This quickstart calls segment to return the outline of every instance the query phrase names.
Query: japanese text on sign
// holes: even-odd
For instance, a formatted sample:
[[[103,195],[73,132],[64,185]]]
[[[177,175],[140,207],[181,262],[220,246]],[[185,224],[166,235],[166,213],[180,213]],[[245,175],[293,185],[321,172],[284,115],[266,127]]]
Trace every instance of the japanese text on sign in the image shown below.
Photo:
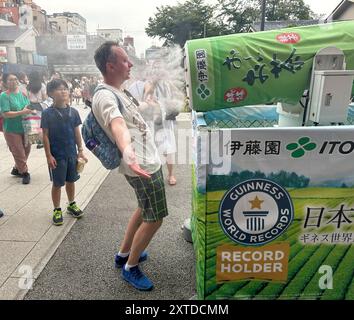
[[[259,155],[263,153],[263,151],[265,155],[279,155],[280,151],[281,141],[266,141],[265,140],[264,145],[265,146],[261,145],[261,141],[250,141],[243,143],[239,141],[230,141],[227,146],[230,151],[233,157],[236,153],[240,152],[244,155]]]
[[[270,75],[267,72],[267,65],[264,61],[264,56],[260,53],[256,53],[259,55],[255,58],[250,56],[248,57],[242,57],[240,53],[234,49],[230,51],[230,56],[227,56],[223,64],[223,65],[227,67],[230,72],[233,69],[239,70],[241,68],[243,61],[256,60],[256,64],[250,69],[242,80],[242,81],[247,82],[248,85],[253,86],[258,79],[262,85],[264,83],[269,79]],[[275,79],[278,79],[282,71],[285,70],[293,74],[302,69],[304,63],[299,55],[295,55],[296,51],[296,48],[294,48],[290,54],[284,61],[279,58],[276,53],[273,54],[273,58],[270,63],[269,68],[271,68],[270,72],[273,74]]]
[[[353,221],[349,219],[349,214],[354,212],[354,208],[348,209],[342,204],[339,208],[329,210],[325,208],[321,207],[319,208],[307,207],[306,217],[304,223],[304,228],[315,227],[319,228],[323,226],[324,223],[328,225],[329,224],[334,224],[338,230],[342,225],[347,224],[352,224]],[[329,214],[333,216],[329,220],[328,215]]]
[[[196,53],[196,63],[197,71],[198,81],[202,83],[204,82],[208,82],[208,72],[207,67],[208,69],[207,58],[207,53],[205,50],[201,49],[200,50],[196,50],[195,55]]]
[[[87,47],[86,42],[86,35],[67,35],[67,44],[68,50],[86,50]]]

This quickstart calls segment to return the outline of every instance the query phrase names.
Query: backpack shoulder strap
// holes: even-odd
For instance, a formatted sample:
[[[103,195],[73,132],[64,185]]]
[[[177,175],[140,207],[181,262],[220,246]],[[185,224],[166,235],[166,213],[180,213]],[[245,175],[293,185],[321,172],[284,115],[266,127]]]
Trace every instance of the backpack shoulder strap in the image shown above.
[[[110,88],[103,87],[99,87],[95,89],[94,94],[95,95],[98,91],[105,90],[109,91],[113,93],[117,101],[118,107],[121,113],[124,108],[122,103],[119,97],[114,91],[109,89]]]

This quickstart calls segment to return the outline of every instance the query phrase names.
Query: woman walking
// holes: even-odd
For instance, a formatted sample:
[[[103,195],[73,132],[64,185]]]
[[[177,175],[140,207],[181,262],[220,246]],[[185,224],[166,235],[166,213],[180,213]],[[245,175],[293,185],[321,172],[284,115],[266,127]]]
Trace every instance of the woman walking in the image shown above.
[[[46,91],[46,87],[44,83],[42,82],[42,78],[39,72],[33,71],[35,72],[30,73],[29,78],[29,83],[27,87],[28,93],[28,98],[30,102],[31,108],[32,110],[36,110],[40,116],[43,110],[46,105],[44,103],[48,97]],[[37,144],[37,149],[42,148],[43,148],[43,145],[41,141]]]
[[[15,164],[11,172],[12,175],[22,177],[22,184],[30,184],[30,176],[27,165],[27,160],[30,153],[31,145],[25,145],[24,130],[22,123],[22,116],[36,113],[36,111],[30,110],[28,107],[30,103],[27,97],[20,91],[17,76],[13,74],[5,74],[3,77],[3,82],[5,85],[7,90],[1,94],[0,99],[1,112],[4,119],[3,128],[5,139],[14,159]]]

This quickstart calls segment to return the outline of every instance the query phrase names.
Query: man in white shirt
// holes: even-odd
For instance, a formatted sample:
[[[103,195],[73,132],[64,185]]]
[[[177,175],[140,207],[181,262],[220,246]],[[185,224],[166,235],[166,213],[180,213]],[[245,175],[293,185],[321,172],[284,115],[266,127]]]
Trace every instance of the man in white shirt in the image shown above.
[[[153,284],[139,268],[139,262],[146,260],[148,254],[144,251],[161,225],[163,220],[168,214],[161,163],[152,133],[139,112],[138,107],[139,103],[128,93],[121,89],[122,85],[130,76],[130,70],[133,66],[124,50],[119,47],[118,43],[109,41],[100,46],[95,52],[95,62],[105,81],[97,87],[92,104],[92,110],[97,120],[108,136],[117,145],[123,156],[119,170],[134,189],[138,202],[138,207],[130,218],[120,250],[115,258],[116,267],[122,267],[122,278],[139,290],[147,291],[153,289]],[[117,98],[121,103],[121,108],[118,104]]]

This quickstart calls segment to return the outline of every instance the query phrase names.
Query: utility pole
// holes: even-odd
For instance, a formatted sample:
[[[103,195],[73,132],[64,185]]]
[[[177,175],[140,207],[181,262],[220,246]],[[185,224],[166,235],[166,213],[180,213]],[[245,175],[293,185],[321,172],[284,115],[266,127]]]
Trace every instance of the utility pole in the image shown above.
[[[261,19],[261,24],[260,31],[264,31],[265,23],[265,12],[266,4],[266,0],[262,0],[261,13],[262,14]]]

